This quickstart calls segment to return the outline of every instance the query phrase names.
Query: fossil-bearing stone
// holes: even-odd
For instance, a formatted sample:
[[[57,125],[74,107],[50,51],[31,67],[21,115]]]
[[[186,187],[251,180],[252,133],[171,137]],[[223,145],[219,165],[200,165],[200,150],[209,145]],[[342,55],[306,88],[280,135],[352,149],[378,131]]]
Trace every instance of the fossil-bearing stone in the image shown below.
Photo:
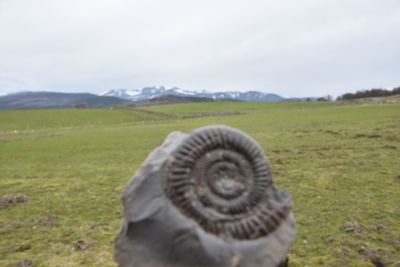
[[[222,267],[276,267],[284,260],[296,233],[295,221],[291,212],[292,201],[290,195],[274,186],[267,160],[261,148],[253,139],[241,131],[221,125],[198,128],[189,134],[174,132],[169,135],[162,145],[151,153],[125,189],[123,196],[125,219],[121,230],[116,239],[115,250],[115,258],[121,267],[195,267],[199,266]]]

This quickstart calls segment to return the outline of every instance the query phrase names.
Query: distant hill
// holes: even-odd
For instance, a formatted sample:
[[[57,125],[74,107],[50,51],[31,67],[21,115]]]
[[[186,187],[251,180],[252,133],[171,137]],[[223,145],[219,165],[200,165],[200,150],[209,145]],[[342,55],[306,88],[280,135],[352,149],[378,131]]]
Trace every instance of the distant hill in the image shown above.
[[[0,97],[0,109],[18,109],[41,108],[57,108],[86,107],[90,108],[103,107],[107,107],[125,104],[131,102],[120,98],[108,96],[100,96],[88,93],[67,93],[45,92],[21,92],[19,93],[11,94]]]
[[[146,87],[140,90],[136,89],[131,90],[125,89],[114,89],[106,92],[101,95],[106,96],[112,96],[117,97],[128,100],[138,101],[155,98],[168,95],[186,97],[195,97],[206,98],[216,100],[232,100],[254,102],[274,102],[285,101],[286,99],[276,94],[253,91],[242,92],[236,91],[219,92],[193,91],[183,90],[177,87],[169,88],[162,87]]]

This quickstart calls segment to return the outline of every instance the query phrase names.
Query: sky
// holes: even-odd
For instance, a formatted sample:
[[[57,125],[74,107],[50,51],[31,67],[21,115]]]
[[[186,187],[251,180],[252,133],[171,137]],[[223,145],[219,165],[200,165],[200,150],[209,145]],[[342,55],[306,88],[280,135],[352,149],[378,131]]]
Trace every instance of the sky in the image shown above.
[[[400,86],[400,0],[288,0],[284,1],[256,0],[204,0],[200,1],[176,0],[12,0],[0,0],[0,94],[22,91],[101,92],[116,88],[138,89],[148,86],[178,87],[186,90],[229,91],[233,90],[242,91],[254,90],[279,94],[286,97],[337,95],[364,89],[379,88],[391,89]]]

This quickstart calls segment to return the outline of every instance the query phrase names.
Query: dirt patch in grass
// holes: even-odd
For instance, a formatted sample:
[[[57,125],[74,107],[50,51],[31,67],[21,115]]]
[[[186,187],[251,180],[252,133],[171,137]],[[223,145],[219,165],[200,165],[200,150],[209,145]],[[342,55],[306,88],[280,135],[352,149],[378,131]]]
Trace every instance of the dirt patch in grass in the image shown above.
[[[289,160],[282,158],[279,158],[275,159],[275,162],[278,164],[283,164],[287,162]]]
[[[358,247],[358,253],[367,261],[371,262],[373,264],[377,267],[385,267],[386,265],[382,259],[382,257],[379,252],[379,251],[368,248],[366,246],[362,245]]]
[[[74,245],[74,250],[78,251],[81,250],[86,250],[90,246],[89,242],[88,242],[84,240],[78,240]]]
[[[349,250],[345,248],[344,247],[341,251],[341,255],[345,257],[349,257],[350,255],[350,250]]]
[[[357,134],[352,137],[356,139],[359,138],[372,138],[370,139],[377,138],[381,138],[382,136],[378,134]]]
[[[57,220],[55,216],[49,215],[47,218],[39,220],[37,222],[39,225],[51,227],[55,226],[57,222]]]
[[[31,245],[29,244],[25,244],[20,246],[14,251],[19,252],[23,252],[31,249]]]
[[[396,146],[392,145],[384,145],[383,148],[387,149],[391,149],[395,150],[398,148]]]
[[[271,150],[271,152],[279,154],[282,153],[289,153],[292,151],[289,149],[283,148],[281,149],[275,149]]]
[[[50,216],[41,219],[37,219],[19,220],[13,221],[6,223],[1,223],[0,225],[0,229],[3,228],[13,228],[15,229],[24,227],[41,226],[49,227],[53,227],[57,225],[57,218],[52,215],[48,215]]]
[[[377,232],[384,230],[385,226],[384,228],[384,225],[380,224],[375,224],[371,227],[372,229],[373,230]]]
[[[378,134],[371,134],[366,136],[368,137],[366,138],[381,138],[382,136]]]
[[[35,265],[32,260],[26,259],[24,260],[22,260],[18,262],[13,266],[15,267],[34,267]]]
[[[7,207],[16,205],[24,203],[28,201],[28,198],[24,195],[8,195],[6,196],[1,196],[0,199],[0,208],[7,208]]]
[[[364,134],[357,134],[352,137],[354,138],[362,138],[367,136]]]
[[[390,244],[396,251],[400,251],[400,239],[399,239],[391,234],[386,234],[386,238],[389,245]]]
[[[387,135],[385,139],[388,141],[392,142],[396,142],[400,141],[400,137],[392,135],[388,136]]]
[[[324,132],[328,134],[334,135],[338,136],[336,135],[341,135],[341,133],[339,132],[334,131],[330,130],[325,130]]]
[[[344,229],[346,232],[350,232],[361,233],[365,230],[365,227],[361,224],[354,222],[346,222],[344,225]]]
[[[328,245],[332,244],[336,242],[335,238],[329,237],[325,239],[325,243]]]

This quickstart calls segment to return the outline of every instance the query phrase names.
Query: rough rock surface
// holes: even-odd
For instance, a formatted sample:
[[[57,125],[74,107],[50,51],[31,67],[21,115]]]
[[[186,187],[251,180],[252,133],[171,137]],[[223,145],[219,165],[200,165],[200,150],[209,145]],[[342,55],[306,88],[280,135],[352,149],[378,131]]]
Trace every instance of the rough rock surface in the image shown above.
[[[276,267],[285,259],[289,248],[295,237],[296,231],[294,219],[290,210],[279,221],[274,217],[274,221],[277,225],[272,231],[248,240],[238,239],[228,235],[210,233],[196,221],[176,206],[165,191],[165,181],[171,161],[175,160],[173,155],[188,139],[194,133],[188,134],[173,131],[166,139],[163,144],[151,153],[124,190],[122,199],[124,204],[125,218],[121,229],[115,241],[115,258],[121,267],[201,267]],[[273,204],[268,206],[273,208],[279,206],[279,201],[291,204],[291,197],[286,193],[276,188],[272,183],[269,189],[283,197],[269,201],[268,195],[263,200]],[[213,126],[228,136],[231,132],[243,134],[245,138],[251,138],[240,132],[225,126]],[[213,127],[200,128],[200,131],[207,130]]]

